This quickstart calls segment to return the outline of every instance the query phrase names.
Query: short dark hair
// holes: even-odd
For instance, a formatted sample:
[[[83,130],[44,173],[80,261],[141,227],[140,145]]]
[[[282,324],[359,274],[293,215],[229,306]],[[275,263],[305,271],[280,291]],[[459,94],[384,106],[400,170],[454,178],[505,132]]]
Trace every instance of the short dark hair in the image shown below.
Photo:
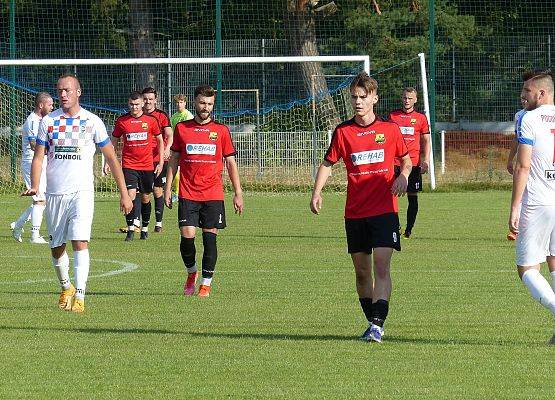
[[[195,99],[198,95],[201,95],[205,97],[214,97],[216,92],[215,92],[214,88],[209,85],[200,85],[195,88],[194,95]]]
[[[525,82],[531,79],[537,80],[535,79],[551,78],[553,81],[553,74],[550,68],[543,69],[539,68],[535,68],[535,69],[526,70],[526,71],[522,73],[522,81]]]
[[[143,99],[143,96],[141,92],[137,91],[134,91],[130,93],[128,97],[128,100],[132,100]]]
[[[351,91],[358,87],[363,88],[368,94],[373,92],[377,93],[378,85],[377,81],[373,78],[369,76],[366,72],[361,72],[355,77],[350,86]]]
[[[142,90],[141,94],[148,94],[150,93],[154,94],[155,98],[157,98],[157,91],[152,87],[147,87]]]
[[[47,99],[51,98],[51,95],[49,93],[45,92],[38,92],[35,96],[34,103],[35,107],[37,107],[42,103],[46,101]]]

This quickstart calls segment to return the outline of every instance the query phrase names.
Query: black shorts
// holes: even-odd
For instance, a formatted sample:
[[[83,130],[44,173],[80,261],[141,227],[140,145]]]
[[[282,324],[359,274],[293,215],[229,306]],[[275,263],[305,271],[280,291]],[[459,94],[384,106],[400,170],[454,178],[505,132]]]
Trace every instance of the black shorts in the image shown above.
[[[164,162],[163,166],[162,171],[158,176],[159,177],[154,177],[154,187],[164,188],[165,187],[167,171],[168,167],[168,162]],[[153,167],[156,168],[157,164],[156,162]]]
[[[179,227],[188,226],[192,226],[210,229],[214,228],[221,229],[226,228],[225,211],[223,200],[208,201],[200,202],[179,198],[178,213],[178,223]]]
[[[152,192],[153,184],[153,171],[134,170],[134,169],[123,168],[123,172],[126,185],[127,189],[137,189],[141,193],[147,194]]]
[[[372,249],[380,247],[392,248],[398,251],[401,251],[399,229],[399,221],[397,213],[387,213],[381,215],[356,219],[345,219],[345,226],[348,248],[348,253],[354,253],[363,252],[368,254],[372,254]]]
[[[407,193],[416,193],[422,191],[422,175],[420,166],[413,166],[408,178]],[[395,177],[398,177],[400,173],[400,166],[395,166]]]

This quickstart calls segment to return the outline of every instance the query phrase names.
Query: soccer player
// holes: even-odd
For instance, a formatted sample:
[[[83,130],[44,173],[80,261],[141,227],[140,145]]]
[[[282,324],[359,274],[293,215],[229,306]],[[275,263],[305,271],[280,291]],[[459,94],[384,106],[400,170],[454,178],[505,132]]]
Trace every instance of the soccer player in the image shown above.
[[[144,113],[144,104],[143,95],[139,92],[132,92],[128,98],[128,113],[117,118],[112,135],[112,145],[116,145],[121,137],[123,142],[122,153],[122,167],[128,194],[134,202],[133,210],[126,217],[126,222],[128,227],[125,241],[131,241],[134,237],[134,230],[133,221],[137,216],[135,199],[140,196],[142,224],[140,238],[146,240],[148,236],[148,227],[151,215],[150,195],[153,189],[154,178],[159,176],[162,170],[164,146],[158,122],[155,117]],[[159,160],[157,164],[153,163],[152,141],[157,141],[157,149],[159,153]],[[109,173],[109,166],[105,164],[105,173]],[[137,191],[141,193],[137,197]]]
[[[22,137],[22,148],[21,171],[27,189],[31,189],[31,166],[40,122],[44,116],[51,112],[53,108],[53,100],[49,93],[43,92],[38,92],[35,97],[34,104],[34,110],[29,114],[23,126]],[[49,243],[40,235],[40,229],[42,221],[45,204],[46,175],[45,172],[46,164],[44,162],[37,194],[32,197],[32,205],[27,208],[20,216],[17,221],[11,223],[12,235],[16,241],[22,242],[23,225],[30,217],[31,221],[31,234],[30,243],[43,244]]]
[[[409,150],[409,153],[413,167],[409,176],[408,181],[407,193],[408,205],[406,215],[406,227],[403,234],[405,238],[410,238],[416,219],[419,207],[418,204],[418,194],[422,189],[422,174],[427,172],[429,165],[430,141],[429,127],[427,119],[425,115],[416,111],[414,106],[417,102],[417,90],[411,87],[406,87],[402,93],[402,102],[403,108],[390,113],[389,119],[399,125],[401,132]],[[400,166],[396,161],[396,175],[400,174]]]
[[[180,252],[187,271],[187,277],[184,287],[184,295],[194,295],[197,275],[195,240],[197,226],[202,229],[202,234],[204,251],[202,261],[202,278],[197,296],[208,297],[211,291],[211,285],[217,258],[217,232],[226,226],[222,172],[224,158],[230,180],[234,190],[233,203],[235,212],[241,214],[243,210],[243,196],[235,157],[236,153],[228,127],[213,120],[211,114],[214,106],[215,92],[211,86],[203,85],[196,88],[194,95],[195,115],[194,119],[177,123],[167,173],[167,183],[164,194],[166,206],[171,207],[171,184],[178,165],[180,169],[180,179],[178,213],[178,222],[181,235]]]
[[[158,149],[158,145],[157,140],[153,141],[153,161],[156,165],[161,159],[164,165],[161,173],[154,178],[154,188],[153,188],[155,207],[155,216],[156,220],[155,227],[155,232],[162,232],[162,225],[164,206],[164,187],[166,182],[167,162],[169,159],[171,146],[173,142],[173,130],[168,115],[163,111],[157,108],[157,93],[155,89],[151,87],[143,88],[142,94],[144,99],[144,110],[145,114],[154,116],[158,121],[162,134],[164,149],[162,159]]]
[[[46,193],[46,220],[49,232],[52,261],[62,288],[58,304],[60,309],[80,313],[84,312],[84,299],[90,264],[88,245],[90,240],[94,206],[94,187],[93,160],[97,144],[112,170],[120,193],[120,208],[125,214],[131,210],[132,203],[125,189],[124,178],[112,145],[107,134],[105,126],[99,117],[80,106],[81,87],[78,79],[72,75],[62,75],[57,82],[57,93],[62,107],[43,117],[39,128],[31,170],[31,186],[22,195],[33,196],[38,194],[43,161],[46,149],[48,161],[46,169],[47,180]],[[74,272],[75,286],[71,283],[69,275],[69,260],[66,250],[66,240],[71,240],[74,258]]]
[[[513,185],[509,223],[509,231],[519,234],[516,241],[516,261],[518,274],[534,299],[549,310],[555,318],[555,114],[553,77],[550,70],[540,72],[536,71],[526,74],[521,94],[526,101],[526,113],[522,114],[517,123],[517,136],[518,144],[515,167],[513,174]],[[540,272],[540,264],[546,261],[552,278],[551,287]],[[555,345],[555,331],[549,343]]]
[[[179,94],[174,97],[175,103],[178,111],[171,116],[170,120],[173,130],[178,122],[190,120],[194,118],[193,114],[186,108],[186,98],[184,94]],[[175,175],[172,186],[172,190],[174,194],[172,194],[172,201],[177,201],[177,195],[179,188],[179,170]]]
[[[369,325],[360,340],[382,342],[384,322],[388,314],[392,285],[390,273],[390,266],[393,249],[400,251],[399,226],[397,196],[401,196],[406,192],[407,182],[412,166],[407,147],[399,128],[395,123],[380,120],[374,112],[374,105],[378,100],[378,83],[365,73],[360,73],[350,85],[351,101],[355,114],[353,118],[337,126],[333,134],[330,145],[318,170],[314,185],[310,206],[312,213],[320,214],[322,203],[321,192],[331,172],[332,165],[342,159],[346,167],[348,184],[345,211],[345,227],[347,239],[348,251],[351,255],[356,277],[356,287],[361,307]],[[400,175],[395,178],[394,171],[395,158],[401,158]],[[372,266],[374,271],[374,280],[372,276]]]

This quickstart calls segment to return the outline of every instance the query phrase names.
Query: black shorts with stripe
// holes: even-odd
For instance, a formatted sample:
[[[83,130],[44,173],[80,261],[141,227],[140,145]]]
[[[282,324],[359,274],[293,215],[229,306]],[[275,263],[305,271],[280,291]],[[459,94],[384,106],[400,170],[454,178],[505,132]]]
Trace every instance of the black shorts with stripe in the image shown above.
[[[397,213],[394,212],[370,217],[353,219],[345,219],[345,226],[348,248],[348,253],[354,253],[363,252],[368,254],[372,254],[372,249],[381,247],[392,248],[398,251],[401,251],[399,229],[399,221]]]

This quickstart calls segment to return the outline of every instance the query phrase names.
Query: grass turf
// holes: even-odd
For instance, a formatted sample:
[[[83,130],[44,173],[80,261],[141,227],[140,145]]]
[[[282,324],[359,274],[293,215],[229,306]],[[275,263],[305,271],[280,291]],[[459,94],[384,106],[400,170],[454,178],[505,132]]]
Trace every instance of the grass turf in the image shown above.
[[[480,398],[551,399],[553,395],[551,372],[555,366],[555,347],[545,345],[555,325],[549,313],[531,299],[513,271],[514,243],[505,240],[509,194],[501,191],[421,194],[419,216],[411,239],[402,241],[403,251],[394,254],[392,271],[394,290],[383,345],[358,342],[357,338],[366,326],[355,292],[353,268],[346,251],[342,217],[344,195],[326,193],[321,216],[309,214],[309,194],[270,195],[259,193],[246,196],[245,215],[236,217],[228,207],[228,226],[218,238],[219,255],[211,298],[182,297],[183,274],[175,210],[166,210],[163,234],[151,232],[149,240],[126,243],[116,229],[125,223],[114,198],[97,197],[91,251],[91,270],[84,316],[58,311],[56,304],[59,292],[47,245],[30,245],[27,230],[22,244],[14,243],[8,227],[28,203],[14,196],[1,196],[0,254],[0,350],[3,370],[0,376],[0,398],[58,398],[70,396],[84,398],[215,398],[476,399]],[[135,271],[112,275],[113,271],[123,269],[130,264],[139,266]],[[200,265],[201,246],[200,234],[197,240],[197,261]],[[402,222],[406,199],[400,200]]]

